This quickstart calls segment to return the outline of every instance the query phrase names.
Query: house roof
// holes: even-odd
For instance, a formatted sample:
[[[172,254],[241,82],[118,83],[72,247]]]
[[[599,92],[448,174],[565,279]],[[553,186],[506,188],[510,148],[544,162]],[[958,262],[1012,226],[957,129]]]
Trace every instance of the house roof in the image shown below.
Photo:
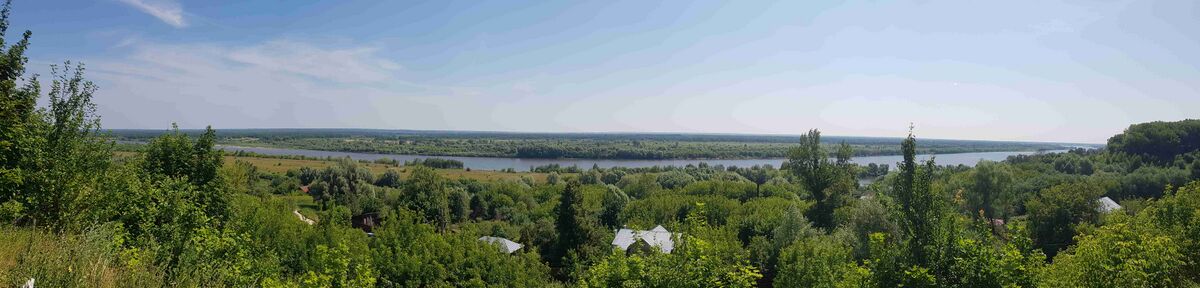
[[[617,231],[612,244],[620,249],[624,250],[640,239],[644,241],[648,244],[654,247],[658,247],[663,253],[670,253],[674,248],[674,243],[672,238],[673,234],[660,225],[648,231],[627,229],[620,229]]]
[[[488,236],[484,236],[477,239],[492,244],[499,244],[499,245],[504,253],[508,253],[510,254],[523,247],[523,245],[510,240],[505,238]]]
[[[1099,212],[1106,213],[1121,208],[1121,206],[1109,197],[1103,197],[1098,200],[1099,204],[1097,209]]]

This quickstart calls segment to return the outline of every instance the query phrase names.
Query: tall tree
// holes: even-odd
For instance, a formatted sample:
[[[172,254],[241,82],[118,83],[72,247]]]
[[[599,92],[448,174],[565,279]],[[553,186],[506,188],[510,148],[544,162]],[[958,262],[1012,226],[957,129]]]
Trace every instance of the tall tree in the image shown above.
[[[598,226],[595,215],[590,215],[584,206],[582,186],[578,181],[570,180],[567,184],[560,197],[556,211],[555,226],[558,235],[558,239],[554,247],[551,258],[561,268],[558,276],[567,279],[574,276],[583,270],[585,265],[595,257],[602,256],[607,250],[601,249],[601,230]]]
[[[189,176],[191,181],[198,186],[203,186],[216,180],[218,174],[218,170],[223,166],[223,158],[221,152],[215,148],[216,133],[211,126],[207,126],[204,132],[193,145],[192,150],[192,163],[193,170]]]
[[[583,212],[583,197],[580,183],[576,181],[569,181],[565,187],[560,197],[556,212],[556,229],[558,233],[558,242],[555,256],[560,257],[564,256],[571,250],[576,249],[584,243],[587,238],[584,224],[580,216]]]
[[[471,196],[464,190],[456,187],[449,195],[449,207],[452,221],[455,223],[465,222],[471,214],[470,203]]]
[[[899,209],[902,216],[901,228],[908,241],[908,255],[917,266],[927,267],[930,261],[928,250],[935,248],[935,230],[942,215],[937,197],[931,190],[931,181],[934,163],[932,159],[926,162],[923,171],[918,170],[915,157],[916,139],[911,132],[902,143],[903,162],[900,163],[900,171],[893,188],[896,200],[900,205]]]
[[[409,181],[405,181],[406,187],[406,194],[411,195],[412,199],[412,206],[413,210],[422,212],[426,220],[432,222],[439,231],[443,232],[447,230],[450,219],[449,194],[444,180],[431,168],[420,166],[414,167]]]
[[[62,66],[51,66],[53,79],[49,93],[48,108],[42,109],[36,108],[41,89],[36,75],[25,77],[25,65],[28,61],[24,54],[28,47],[31,32],[25,31],[20,41],[5,49],[4,40],[9,24],[8,19],[11,9],[11,1],[6,1],[0,13],[0,203],[14,210],[29,211],[18,215],[0,215],[18,221],[31,220],[37,224],[62,228],[66,222],[67,212],[74,210],[86,191],[93,191],[111,159],[111,143],[99,135],[100,124],[92,99],[97,86],[83,78],[83,65],[74,66],[69,62]]]
[[[838,146],[836,153],[836,164],[840,167],[848,167],[851,163],[850,161],[853,155],[853,150],[851,146],[844,141],[842,141]]]
[[[229,194],[223,186],[223,181],[218,181],[218,171],[222,166],[222,156],[220,151],[214,149],[215,137],[215,131],[208,127],[198,140],[194,142],[185,134],[179,131],[177,125],[173,125],[172,132],[158,137],[150,141],[146,148],[145,157],[141,165],[144,172],[164,177],[184,180],[197,188],[198,195],[193,198],[209,217],[221,220],[226,219],[229,199]]]
[[[1012,176],[1006,165],[991,161],[981,160],[976,166],[972,173],[972,195],[968,198],[970,207],[973,213],[980,211],[986,219],[993,219],[1001,216],[995,210],[997,200],[1005,197],[1012,181]]]
[[[69,62],[62,66],[51,66],[54,77],[49,94],[49,109],[43,113],[45,129],[38,134],[45,139],[40,155],[39,174],[30,184],[26,191],[30,193],[34,215],[39,215],[42,220],[51,221],[60,227],[65,221],[66,213],[75,210],[77,202],[86,192],[91,190],[107,168],[111,157],[111,142],[99,135],[100,124],[92,99],[96,86],[83,78],[83,69],[81,65],[72,67]]]
[[[5,38],[9,23],[8,19],[12,1],[7,1],[0,13],[0,204],[12,201],[10,205],[15,206],[26,201],[23,196],[18,194],[27,185],[25,180],[38,170],[35,160],[40,159],[39,147],[46,140],[36,135],[42,123],[36,110],[37,101],[40,91],[36,75],[25,79],[25,65],[28,61],[24,54],[29,45],[30,31],[25,31],[20,41],[13,45],[5,48]],[[27,80],[24,86],[18,84],[23,80]]]
[[[813,129],[800,137],[799,146],[792,148],[788,154],[788,167],[794,175],[798,177],[803,185],[810,194],[815,203],[806,213],[815,226],[827,229],[833,229],[833,212],[839,205],[846,192],[845,186],[835,187],[842,173],[837,168],[834,163],[829,162],[829,153],[820,145],[820,131]]]
[[[620,213],[622,212],[629,201],[629,197],[619,188],[613,185],[606,185],[607,190],[602,200],[602,209],[600,217],[601,224],[614,229],[620,227],[622,223],[620,223]]]

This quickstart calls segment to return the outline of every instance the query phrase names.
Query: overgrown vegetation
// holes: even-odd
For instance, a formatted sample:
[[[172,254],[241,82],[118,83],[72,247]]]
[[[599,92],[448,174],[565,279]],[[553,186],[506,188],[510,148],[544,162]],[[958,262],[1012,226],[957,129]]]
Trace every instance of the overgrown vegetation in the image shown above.
[[[255,162],[224,155],[213,146],[222,136],[212,129],[193,135],[174,130],[154,137],[136,153],[113,153],[113,139],[102,133],[91,100],[96,88],[84,79],[81,65],[55,69],[46,107],[38,108],[39,82],[23,73],[29,32],[18,43],[3,47],[0,69],[0,286],[17,286],[31,279],[47,287],[193,287],[197,286],[276,287],[750,287],[1196,287],[1200,281],[1200,153],[1193,136],[1196,120],[1135,125],[1111,139],[1107,149],[1013,157],[1001,162],[981,162],[973,168],[915,161],[921,143],[912,134],[892,146],[904,156],[896,171],[850,164],[855,145],[826,146],[815,129],[790,145],[784,167],[731,167],[700,165],[630,169],[539,167],[545,179],[518,174],[504,180],[452,179],[447,174],[463,172],[451,161],[426,160],[393,170],[398,163],[363,163],[344,159],[332,160],[260,158]],[[668,229],[673,249],[665,251],[644,238],[620,250],[612,245],[616,229],[648,230],[660,225]],[[478,239],[482,236],[502,237],[523,246],[515,251]],[[270,170],[285,159],[322,165]],[[1099,197],[1109,197],[1124,206],[1117,210],[1101,210]],[[862,187],[853,178],[867,173],[881,180]],[[0,20],[0,32],[7,29],[8,4]]]

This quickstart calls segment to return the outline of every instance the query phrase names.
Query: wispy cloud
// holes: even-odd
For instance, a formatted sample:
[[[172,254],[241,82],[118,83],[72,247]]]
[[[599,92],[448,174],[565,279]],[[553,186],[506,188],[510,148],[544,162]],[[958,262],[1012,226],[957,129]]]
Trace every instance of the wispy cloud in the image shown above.
[[[340,127],[440,128],[421,124],[446,122],[442,114],[444,107],[465,105],[462,98],[473,93],[471,88],[426,84],[404,80],[400,65],[380,55],[377,48],[366,46],[345,46],[334,48],[304,41],[274,40],[246,45],[220,45],[200,43],[170,44],[136,41],[129,44],[130,54],[114,58],[89,60],[89,70],[103,89],[96,95],[100,113],[105,116],[105,126],[116,128],[162,128],[174,121],[185,127],[202,127],[210,124],[218,127]],[[486,111],[472,111],[481,114]]]
[[[258,67],[267,70],[305,76],[342,83],[367,83],[388,80],[393,72],[401,66],[389,60],[375,56],[376,48],[327,49],[300,42],[280,40],[248,47],[232,49],[228,55],[230,60]]]
[[[167,24],[177,28],[183,28],[188,26],[187,22],[184,18],[184,13],[181,5],[174,0],[118,0],[121,2],[138,9],[159,19]]]

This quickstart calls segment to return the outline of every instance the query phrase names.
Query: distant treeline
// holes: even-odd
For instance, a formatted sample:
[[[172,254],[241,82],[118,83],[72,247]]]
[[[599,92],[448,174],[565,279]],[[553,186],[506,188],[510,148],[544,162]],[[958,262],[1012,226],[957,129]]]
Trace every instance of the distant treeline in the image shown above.
[[[729,159],[784,158],[788,149],[798,138],[791,136],[699,134],[606,134],[570,133],[511,133],[341,129],[335,130],[313,129],[251,130],[236,130],[223,135],[219,142],[224,144],[262,146],[348,152],[442,156],[508,157],[553,159],[558,158],[601,159]],[[963,140],[928,140],[929,145],[919,148],[918,153],[936,153],[940,154],[1000,151],[1030,151],[1064,149],[1062,144]],[[896,155],[901,151],[893,144],[899,139],[866,137],[827,137],[822,144],[828,148],[835,144],[844,142],[852,146],[855,156]],[[140,141],[161,133],[156,130],[111,130],[112,134],[124,141]]]
[[[424,139],[527,140],[588,140],[611,141],[657,141],[779,143],[795,144],[801,135],[712,134],[696,133],[529,133],[507,132],[468,131],[383,130],[377,129],[222,129],[222,138],[255,138],[269,140],[311,138],[372,138],[413,140]],[[823,136],[823,143],[878,144],[888,144],[893,145],[903,139],[895,137]],[[1024,142],[1004,141],[926,139],[924,142],[934,146],[942,145],[959,146],[976,146],[1026,144],[1046,144]],[[107,129],[110,134],[129,139],[149,139],[170,131],[163,129]],[[197,137],[204,131],[197,129],[180,129],[181,133]]]
[[[434,158],[427,158],[423,159],[416,159],[409,161],[405,161],[405,166],[412,166],[421,165],[432,168],[445,169],[463,169],[464,165],[462,161],[450,159]]]
[[[1193,119],[1174,122],[1167,122],[1157,121],[1132,125],[1121,134],[1116,135],[1110,138],[1107,147],[1112,152],[1118,152],[1138,156],[1157,163],[1166,163],[1182,161],[1186,158],[1197,157],[1194,153],[1187,153],[1200,149],[1200,120]]]

